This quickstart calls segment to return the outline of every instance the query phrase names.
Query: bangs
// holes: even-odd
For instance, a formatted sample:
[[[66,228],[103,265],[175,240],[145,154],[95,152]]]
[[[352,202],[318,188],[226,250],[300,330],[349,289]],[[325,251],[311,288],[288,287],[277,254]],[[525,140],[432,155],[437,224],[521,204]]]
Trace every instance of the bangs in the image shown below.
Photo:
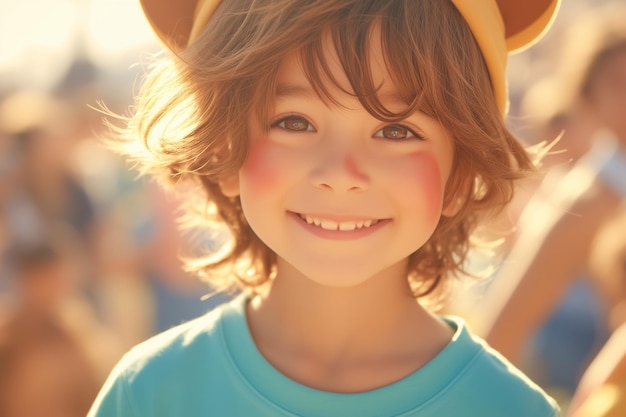
[[[378,120],[393,122],[401,120],[418,110],[431,118],[442,121],[451,128],[459,128],[469,134],[467,125],[474,123],[494,123],[485,110],[497,108],[488,72],[480,50],[463,18],[451,2],[435,0],[408,1],[370,0],[348,0],[329,2],[299,0],[297,12],[290,13],[286,3],[275,5],[276,13],[267,21],[256,22],[262,27],[272,24],[272,36],[267,35],[244,39],[253,43],[245,54],[228,54],[228,66],[214,67],[215,76],[241,76],[256,86],[253,100],[260,121],[264,121],[276,92],[275,78],[282,60],[291,54],[297,54],[304,72],[315,93],[328,105],[341,106],[331,91],[341,91],[358,99],[362,106]],[[384,87],[386,91],[393,90],[398,101],[407,107],[400,109],[386,107],[380,93],[382,87],[372,73],[372,53],[375,49],[382,52],[384,76],[391,84]],[[331,74],[332,60],[338,60],[350,86],[343,85]]]
[[[298,54],[303,70],[316,94],[329,106],[343,106],[331,93],[334,88],[358,99],[362,106],[373,116],[382,121],[396,121],[404,119],[422,107],[424,88],[417,69],[423,62],[418,56],[419,52],[406,48],[407,27],[403,27],[395,14],[402,15],[403,11],[401,7],[396,6],[394,16],[390,7],[373,13],[364,13],[359,10],[327,27],[325,31],[299,49]],[[386,108],[378,94],[382,86],[374,81],[371,70],[372,66],[371,52],[375,48],[383,50],[385,78],[391,81],[395,95],[407,107],[399,113]],[[332,74],[328,59],[338,59],[343,71],[349,82],[351,89],[346,89]],[[336,54],[329,53],[327,45],[334,47]]]

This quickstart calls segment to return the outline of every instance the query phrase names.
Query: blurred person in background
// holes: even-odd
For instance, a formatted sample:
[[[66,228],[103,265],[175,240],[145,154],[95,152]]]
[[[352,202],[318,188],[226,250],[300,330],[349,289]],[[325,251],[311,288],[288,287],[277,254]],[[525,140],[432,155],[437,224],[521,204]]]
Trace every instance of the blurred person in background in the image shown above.
[[[99,113],[92,108],[103,93],[98,85],[95,70],[83,62],[77,62],[53,93],[39,90],[18,90],[8,94],[0,103],[0,131],[3,135],[2,146],[0,201],[1,259],[0,299],[4,305],[15,304],[14,261],[9,254],[12,246],[34,245],[47,240],[52,225],[61,221],[71,228],[81,243],[76,248],[81,265],[82,289],[94,306],[101,320],[114,330],[120,341],[129,347],[154,334],[205,312],[222,299],[202,300],[208,289],[182,270],[177,248],[181,247],[174,217],[176,202],[167,199],[157,184],[136,180],[136,175],[120,157],[104,150],[100,135],[104,126]]]
[[[100,320],[115,330],[117,338],[131,345],[149,336],[152,331],[151,319],[145,317],[153,313],[141,301],[149,298],[145,277],[138,272],[140,262],[147,263],[134,246],[127,244],[133,228],[142,227],[132,214],[146,208],[145,197],[139,192],[134,192],[132,199],[127,199],[128,210],[119,210],[121,197],[110,190],[125,187],[111,184],[125,168],[103,162],[101,147],[94,146],[103,127],[100,115],[88,105],[95,102],[99,90],[90,81],[94,77],[81,75],[88,66],[79,65],[71,67],[67,77],[57,87],[55,93],[32,89],[17,90],[7,95],[0,105],[0,131],[4,133],[0,204],[0,225],[4,226],[0,286],[4,308],[11,308],[20,301],[16,299],[17,272],[13,252],[18,248],[35,246],[46,243],[58,230],[57,224],[64,224],[80,243],[73,247],[81,281],[80,289],[96,310]],[[103,171],[94,179],[92,173],[104,166]],[[135,191],[140,187],[133,185]]]
[[[79,182],[71,171],[69,161],[75,142],[75,135],[73,130],[77,125],[76,116],[70,103],[58,99],[44,92],[32,91],[18,91],[6,98],[0,108],[0,125],[13,142],[17,167],[14,197],[27,199],[39,218],[44,230],[46,224],[63,221],[71,225],[81,238],[87,239],[94,216],[92,203]],[[15,239],[27,239],[25,230],[15,230]],[[41,234],[42,230],[31,232]],[[38,239],[34,235],[29,239]]]
[[[0,103],[0,125],[2,152],[0,183],[0,308],[3,317],[0,326],[0,413],[1,417],[70,416],[84,416],[104,378],[125,348],[122,335],[117,333],[97,309],[100,293],[96,279],[100,273],[96,267],[97,231],[100,220],[95,204],[75,166],[75,153],[84,138],[94,134],[89,130],[101,119],[88,115],[87,103],[66,97],[62,98],[46,91],[23,89],[7,94]]]
[[[566,150],[555,161],[548,174],[525,207],[520,219],[511,249],[481,305],[482,316],[481,325],[490,344],[547,386],[552,383],[567,391],[563,395],[571,395],[585,366],[604,340],[606,332],[603,328],[614,329],[617,323],[606,320],[614,306],[611,295],[602,290],[589,266],[598,233],[610,219],[624,210],[626,191],[626,54],[626,5],[615,3],[596,10],[573,24],[564,50],[563,69],[553,78],[562,84],[551,91],[564,99],[562,105],[546,123],[552,133],[562,130],[563,136],[555,148]],[[569,289],[561,314],[551,316]],[[548,325],[533,342],[532,338],[543,323]],[[600,305],[593,297],[599,295]]]
[[[12,246],[32,246],[46,241],[53,226],[61,222],[71,228],[81,242],[77,249],[82,252],[84,264],[83,273],[88,274],[90,270],[88,266],[91,252],[91,235],[94,222],[94,211],[92,202],[70,167],[69,160],[75,142],[74,129],[76,125],[75,114],[68,103],[44,92],[23,89],[8,95],[0,104],[0,129],[5,136],[7,154],[3,155],[2,190],[0,197],[0,214],[4,223],[6,247],[3,258],[6,274],[10,276],[12,259],[6,256]],[[10,281],[3,286],[11,287]]]
[[[604,292],[611,299],[611,321],[615,328],[609,339],[585,371],[578,386],[569,410],[571,417],[621,417],[626,415],[626,233],[626,209],[607,220],[596,238],[590,258],[590,268]]]
[[[11,254],[15,262],[18,300],[17,307],[4,312],[0,325],[0,416],[9,417],[84,417],[112,363],[119,357],[119,352],[111,337],[97,321],[89,303],[81,296],[78,286],[76,255],[71,236],[58,230],[50,241],[13,248]]]

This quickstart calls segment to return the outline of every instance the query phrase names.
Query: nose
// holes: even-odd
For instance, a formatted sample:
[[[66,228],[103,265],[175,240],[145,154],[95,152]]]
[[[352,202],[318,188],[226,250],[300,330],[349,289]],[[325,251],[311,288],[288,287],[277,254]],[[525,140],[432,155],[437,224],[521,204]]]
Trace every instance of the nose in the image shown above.
[[[362,168],[362,164],[359,164],[353,153],[343,151],[335,150],[321,157],[321,161],[312,171],[310,177],[312,185],[320,189],[332,190],[339,193],[365,191],[369,186],[370,182],[370,178]]]

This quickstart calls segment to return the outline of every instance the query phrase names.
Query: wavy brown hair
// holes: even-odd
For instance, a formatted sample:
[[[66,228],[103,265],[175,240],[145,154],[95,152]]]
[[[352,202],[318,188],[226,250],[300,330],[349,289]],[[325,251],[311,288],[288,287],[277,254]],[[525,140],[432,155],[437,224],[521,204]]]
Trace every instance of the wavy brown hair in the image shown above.
[[[143,85],[128,125],[119,132],[117,148],[136,161],[142,172],[154,174],[165,184],[184,184],[193,207],[185,219],[211,229],[225,224],[232,238],[217,251],[201,254],[189,262],[190,267],[218,286],[255,287],[270,282],[276,257],[251,230],[242,212],[239,199],[226,197],[220,190],[220,182],[236,173],[246,158],[248,121],[255,117],[260,121],[267,121],[272,109],[277,71],[284,58],[290,53],[297,52],[311,84],[321,98],[335,104],[329,92],[329,82],[337,84],[330,74],[323,42],[330,36],[355,96],[373,116],[384,121],[397,121],[418,110],[442,123],[454,137],[454,166],[446,187],[444,204],[455,202],[461,207],[454,216],[443,216],[430,240],[410,257],[409,283],[417,298],[431,293],[449,276],[465,272],[470,239],[481,217],[501,208],[512,198],[514,181],[533,169],[533,164],[526,151],[507,129],[496,103],[485,62],[468,26],[451,2],[438,0],[230,0],[222,2],[199,38],[178,55],[161,60],[150,71]],[[369,70],[369,51],[371,42],[382,42],[388,74],[408,107],[400,114],[390,112],[380,101]],[[372,39],[373,27],[380,28],[381,39]]]

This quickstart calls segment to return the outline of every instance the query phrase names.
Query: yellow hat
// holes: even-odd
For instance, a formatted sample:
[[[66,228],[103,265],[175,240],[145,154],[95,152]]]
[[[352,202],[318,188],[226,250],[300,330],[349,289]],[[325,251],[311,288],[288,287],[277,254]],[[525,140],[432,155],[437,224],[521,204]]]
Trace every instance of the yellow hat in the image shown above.
[[[466,20],[478,43],[488,67],[497,103],[502,113],[506,113],[508,102],[506,75],[507,56],[511,52],[517,52],[535,43],[551,25],[561,0],[451,0]],[[140,0],[145,14],[153,29],[164,44],[173,51],[180,51],[197,38],[221,0]]]
[[[489,71],[495,96],[498,106],[503,114],[508,110],[508,94],[506,72],[508,54],[521,51],[538,41],[551,25],[560,4],[560,0],[451,0],[466,20],[481,50]]]

